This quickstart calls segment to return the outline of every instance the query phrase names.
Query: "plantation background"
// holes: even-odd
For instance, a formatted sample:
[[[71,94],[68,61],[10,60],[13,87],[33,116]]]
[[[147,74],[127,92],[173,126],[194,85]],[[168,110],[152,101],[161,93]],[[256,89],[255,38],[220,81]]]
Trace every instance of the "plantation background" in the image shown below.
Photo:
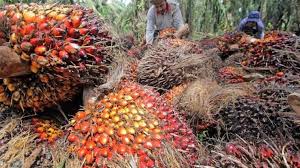
[[[300,0],[242,0],[238,1],[226,0],[177,0],[180,4],[181,10],[185,20],[190,26],[192,31],[189,38],[200,39],[207,36],[214,36],[222,34],[225,32],[234,30],[242,18],[247,16],[248,12],[252,10],[257,10],[261,11],[267,30],[282,30],[300,33]],[[22,1],[10,0],[0,0],[0,4],[6,3],[27,2],[34,2],[45,3],[49,2],[68,3],[78,3],[82,5],[90,7],[99,12],[107,21],[111,23],[116,32],[126,35],[130,34],[135,36],[139,41],[143,38],[145,30],[147,11],[150,5],[149,0],[62,0],[58,1],[50,0],[42,0],[36,1],[26,0]]]

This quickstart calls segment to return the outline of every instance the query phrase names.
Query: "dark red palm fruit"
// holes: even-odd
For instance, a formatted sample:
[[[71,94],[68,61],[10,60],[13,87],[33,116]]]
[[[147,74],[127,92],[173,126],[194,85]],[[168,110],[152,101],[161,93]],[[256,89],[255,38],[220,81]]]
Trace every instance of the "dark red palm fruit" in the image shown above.
[[[32,49],[33,45],[29,42],[22,42],[21,44],[21,48],[24,52],[28,52]]]
[[[42,40],[39,38],[34,38],[30,39],[30,41],[31,45],[36,46],[41,45],[42,44]]]
[[[62,51],[59,51],[59,57],[63,60],[65,60],[69,58],[69,54],[64,50],[60,50]]]
[[[39,28],[37,29],[41,31],[48,30],[49,30],[50,26],[49,24],[44,22],[45,23],[42,23],[38,24],[37,28]]]
[[[51,32],[52,34],[53,35],[59,37],[59,36],[63,36],[65,32],[65,30],[61,28],[53,28]]]

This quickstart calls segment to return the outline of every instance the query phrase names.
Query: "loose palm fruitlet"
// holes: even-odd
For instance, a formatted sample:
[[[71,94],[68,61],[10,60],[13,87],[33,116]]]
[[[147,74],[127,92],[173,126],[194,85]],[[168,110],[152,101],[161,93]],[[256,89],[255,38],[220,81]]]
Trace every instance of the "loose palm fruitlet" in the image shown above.
[[[53,121],[48,120],[44,120],[36,118],[33,118],[31,121],[31,123],[34,127],[34,133],[35,131],[38,135],[38,139],[41,141],[45,141],[51,144],[52,144],[59,138],[63,136],[63,131],[59,129]]]
[[[81,84],[102,84],[108,71],[108,66],[112,60],[106,47],[112,45],[112,39],[105,27],[104,22],[89,9],[76,5],[62,5],[52,4],[40,5],[32,3],[30,4],[15,4],[5,6],[0,12],[0,17],[2,21],[0,27],[4,27],[8,29],[0,29],[1,38],[6,40],[8,44],[20,57],[22,61],[30,66],[31,74],[24,76],[6,78],[0,80],[0,102],[9,105],[25,109],[29,108],[35,111],[41,111],[45,107],[49,107],[72,98],[78,91]]]
[[[166,141],[171,144],[177,149],[185,154],[184,155],[192,165],[197,160],[196,149],[196,139],[192,132],[185,123],[181,121],[176,112],[170,107],[166,103],[157,93],[147,89],[144,89],[139,85],[132,83],[127,83],[118,91],[105,96],[102,100],[97,103],[95,110],[87,110],[78,112],[72,121],[73,125],[70,129],[70,133],[68,139],[74,147],[75,151],[80,159],[85,159],[87,165],[96,166],[104,166],[107,162],[115,157],[119,156],[138,155],[138,167],[142,168],[147,167],[163,167],[157,159]]]

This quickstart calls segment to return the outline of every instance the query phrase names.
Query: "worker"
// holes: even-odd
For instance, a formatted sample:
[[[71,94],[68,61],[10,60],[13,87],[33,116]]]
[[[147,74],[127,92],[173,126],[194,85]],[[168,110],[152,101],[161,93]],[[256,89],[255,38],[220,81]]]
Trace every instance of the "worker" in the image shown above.
[[[175,37],[180,38],[184,33],[188,32],[188,25],[184,23],[182,15],[178,3],[170,0],[150,0],[151,4],[153,4],[150,8],[147,15],[146,37],[146,44],[148,45],[152,45],[154,40],[158,34],[160,30],[167,28],[174,28],[178,31],[174,34]]]
[[[264,24],[261,18],[260,12],[256,11],[252,11],[248,16],[241,21],[239,25],[238,30],[243,32],[258,39],[260,39],[264,38]]]

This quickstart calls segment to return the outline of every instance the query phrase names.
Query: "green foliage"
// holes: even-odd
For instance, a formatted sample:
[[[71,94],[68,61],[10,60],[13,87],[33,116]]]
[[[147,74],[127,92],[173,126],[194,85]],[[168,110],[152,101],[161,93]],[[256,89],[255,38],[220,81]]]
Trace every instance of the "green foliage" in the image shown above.
[[[207,133],[208,135],[208,131],[204,131],[202,132],[197,134],[197,137],[200,142],[203,142],[206,137],[208,137]]]
[[[240,20],[245,17],[252,10],[260,10],[267,29],[270,30],[274,29],[278,30],[295,31],[300,30],[300,5],[299,0],[242,0],[238,1],[228,0],[177,0],[180,4],[181,9],[184,17],[188,22],[192,30],[191,37],[197,39],[205,37],[218,35],[228,31],[233,31],[237,26]],[[120,34],[134,34],[138,40],[142,40],[144,36],[146,24],[146,14],[149,7],[149,0],[134,0],[127,6],[120,0],[112,0],[112,3],[106,3],[108,0],[61,0],[57,1],[51,0],[0,0],[0,4],[7,3],[26,2],[24,3],[33,2],[37,2],[44,3],[49,2],[72,3],[77,3],[91,8],[98,12],[106,21],[110,23],[115,31]]]

